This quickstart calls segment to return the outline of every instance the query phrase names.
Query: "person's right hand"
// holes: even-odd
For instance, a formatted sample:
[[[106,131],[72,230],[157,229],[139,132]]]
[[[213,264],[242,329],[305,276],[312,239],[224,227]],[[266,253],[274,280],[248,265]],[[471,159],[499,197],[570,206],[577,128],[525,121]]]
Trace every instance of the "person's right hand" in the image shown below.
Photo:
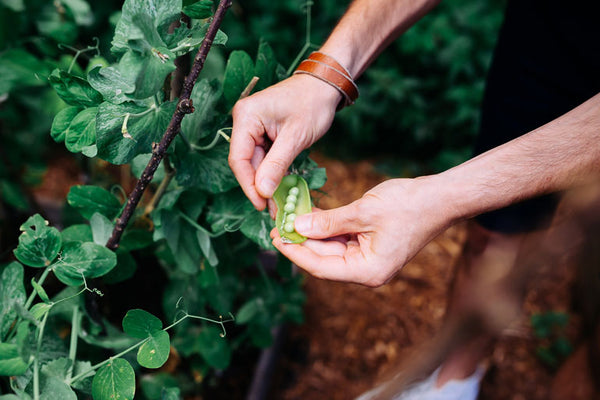
[[[233,110],[233,127],[230,146],[229,163],[232,170],[247,197],[259,211],[265,208],[267,199],[271,198],[278,184],[297,155],[324,135],[331,124],[338,104],[343,96],[333,87],[314,77],[303,74],[297,74],[275,85],[237,102]],[[266,151],[270,139],[272,146]]]

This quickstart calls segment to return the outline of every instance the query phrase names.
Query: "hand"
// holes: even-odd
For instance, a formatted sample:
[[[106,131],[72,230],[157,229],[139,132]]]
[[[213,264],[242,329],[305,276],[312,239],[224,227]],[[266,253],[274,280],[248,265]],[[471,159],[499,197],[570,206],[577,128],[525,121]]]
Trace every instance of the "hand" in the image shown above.
[[[438,194],[435,176],[412,179],[397,179],[389,180],[377,186],[368,192],[360,199],[346,206],[326,211],[319,211],[297,217],[295,224],[296,231],[310,239],[301,244],[283,244],[276,228],[271,233],[274,246],[294,263],[316,277],[327,279],[359,283],[373,287],[382,285],[394,276],[421,248],[455,221],[453,210],[445,204]]]
[[[229,158],[229,164],[247,197],[258,210],[265,209],[266,199],[271,198],[278,184],[297,155],[321,137],[331,125],[337,105],[341,99],[341,95],[336,89],[314,77],[306,75],[295,75],[283,81],[236,103],[233,110],[233,126]],[[271,148],[264,152],[268,142],[267,138],[273,142]]]

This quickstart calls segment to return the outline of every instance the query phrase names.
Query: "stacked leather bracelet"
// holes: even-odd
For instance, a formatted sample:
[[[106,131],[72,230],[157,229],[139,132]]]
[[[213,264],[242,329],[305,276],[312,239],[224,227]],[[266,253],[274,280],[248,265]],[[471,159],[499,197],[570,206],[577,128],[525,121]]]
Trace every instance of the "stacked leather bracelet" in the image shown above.
[[[340,64],[333,58],[321,52],[313,52],[307,59],[301,62],[293,74],[308,74],[327,83],[335,88],[342,94],[343,98],[338,106],[338,110],[348,105],[353,104],[358,97],[359,93],[358,88],[347,69]]]

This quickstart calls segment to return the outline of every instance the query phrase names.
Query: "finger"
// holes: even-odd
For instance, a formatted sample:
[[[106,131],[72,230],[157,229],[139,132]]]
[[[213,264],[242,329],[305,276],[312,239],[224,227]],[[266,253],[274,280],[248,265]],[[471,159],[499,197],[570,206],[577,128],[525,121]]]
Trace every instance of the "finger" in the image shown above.
[[[241,187],[248,198],[258,210],[264,209],[266,205],[266,200],[257,192],[255,184],[255,178],[256,170],[253,164],[258,164],[261,157],[261,140],[264,130],[260,124],[256,123],[245,123],[243,119],[238,118],[234,123],[231,137],[229,157],[229,164]]]
[[[341,281],[361,283],[364,279],[364,269],[366,265],[358,247],[353,246],[345,249],[342,255],[336,254],[332,247],[325,246],[320,249],[311,248],[307,246],[308,240],[303,244],[286,244],[281,241],[281,237],[276,233],[272,244],[285,256],[298,266],[314,276],[320,278]],[[319,250],[324,251],[324,253],[319,253]],[[335,242],[328,242],[332,244]]]
[[[329,210],[314,212],[298,216],[295,222],[295,228],[297,232],[304,236],[315,239],[323,239],[353,233],[358,233],[364,231],[364,225],[356,208],[356,202],[344,206]]]
[[[292,138],[288,139],[285,135],[279,135],[274,141],[272,146],[261,163],[256,172],[256,189],[261,196],[265,198],[271,198],[279,183],[287,171],[292,162],[299,152]]]
[[[303,244],[305,247],[322,256],[343,256],[347,249],[346,243],[341,241],[335,240],[321,240],[307,239]]]

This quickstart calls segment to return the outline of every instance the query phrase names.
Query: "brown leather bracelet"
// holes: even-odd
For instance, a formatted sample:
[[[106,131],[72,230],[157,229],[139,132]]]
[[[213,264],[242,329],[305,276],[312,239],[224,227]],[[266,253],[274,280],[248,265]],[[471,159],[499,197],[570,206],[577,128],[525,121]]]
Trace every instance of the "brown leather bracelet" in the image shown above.
[[[338,110],[348,105],[353,104],[359,95],[357,86],[351,78],[345,73],[345,69],[343,69],[344,72],[324,62],[311,59],[308,59],[301,62],[294,74],[308,74],[329,84],[338,90],[343,95],[344,99],[338,106]]]
[[[309,59],[321,62],[329,65],[334,68],[339,70],[344,73],[352,80],[352,77],[349,71],[335,60],[334,58],[324,53],[316,51],[310,54],[308,58]]]

